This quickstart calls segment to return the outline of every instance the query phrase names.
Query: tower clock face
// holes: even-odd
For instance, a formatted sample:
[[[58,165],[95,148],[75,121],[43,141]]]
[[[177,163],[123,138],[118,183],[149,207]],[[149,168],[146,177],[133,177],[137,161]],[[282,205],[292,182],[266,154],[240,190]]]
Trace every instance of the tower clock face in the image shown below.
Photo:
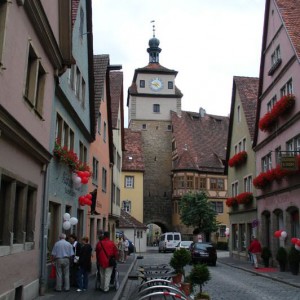
[[[158,91],[162,89],[163,87],[163,82],[160,78],[156,77],[156,78],[151,79],[150,84],[150,88],[154,91]]]

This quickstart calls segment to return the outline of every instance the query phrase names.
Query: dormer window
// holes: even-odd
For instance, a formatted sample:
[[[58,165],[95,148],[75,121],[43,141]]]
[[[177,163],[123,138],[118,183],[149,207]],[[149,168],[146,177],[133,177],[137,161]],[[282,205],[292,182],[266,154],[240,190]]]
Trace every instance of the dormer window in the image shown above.
[[[173,89],[173,81],[168,81],[168,89]]]
[[[271,55],[271,67],[268,73],[269,76],[273,75],[276,70],[281,64],[282,60],[281,59],[280,50],[280,46],[277,46],[277,47],[273,53]]]

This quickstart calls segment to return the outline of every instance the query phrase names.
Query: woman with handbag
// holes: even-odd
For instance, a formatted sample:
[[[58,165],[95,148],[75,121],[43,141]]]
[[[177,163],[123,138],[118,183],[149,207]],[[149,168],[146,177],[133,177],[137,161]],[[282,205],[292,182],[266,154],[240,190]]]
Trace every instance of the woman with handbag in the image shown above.
[[[97,263],[99,264],[100,269],[101,285],[100,289],[104,292],[107,293],[109,292],[109,288],[112,272],[118,258],[118,250],[114,242],[109,239],[109,232],[104,232],[104,236],[103,239],[98,242],[96,248]]]

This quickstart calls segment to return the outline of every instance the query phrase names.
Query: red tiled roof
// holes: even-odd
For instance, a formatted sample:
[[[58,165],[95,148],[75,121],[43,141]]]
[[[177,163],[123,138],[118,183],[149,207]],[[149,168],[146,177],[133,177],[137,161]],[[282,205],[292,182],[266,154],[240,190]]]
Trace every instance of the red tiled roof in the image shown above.
[[[147,226],[144,224],[140,222],[133,217],[128,213],[121,209],[121,214],[119,220],[119,228],[132,228],[147,229]]]
[[[98,116],[98,115],[101,103],[101,99],[103,99],[104,95],[103,96],[104,91],[104,87],[106,75],[107,68],[109,64],[109,55],[94,55],[94,79],[95,99],[95,116],[97,120]]]
[[[226,147],[228,131],[229,119],[228,117],[205,114],[202,118],[199,113],[183,111],[180,117],[175,112],[171,112],[173,131],[173,135],[176,141],[178,158],[174,162],[174,170],[184,169],[189,170],[195,170],[209,172],[223,173],[224,169],[223,161],[226,157]]]
[[[80,0],[72,0],[72,29],[76,20],[78,8],[79,6]]]
[[[145,166],[144,165],[144,159],[142,149],[142,142],[141,131],[134,131],[130,129],[127,128],[124,130],[125,134],[125,151],[123,152],[122,161],[122,171],[144,171]]]
[[[241,101],[243,109],[246,119],[250,134],[252,140],[253,140],[255,127],[255,121],[257,104],[258,94],[258,89],[259,79],[255,77],[244,77],[234,76],[234,81],[236,85],[236,88],[240,96]]]
[[[122,94],[123,84],[123,72],[117,71],[111,71],[109,75],[110,79],[110,90],[111,104],[112,128],[115,129],[118,127],[118,122],[117,124],[118,118],[119,108],[122,109],[122,99],[121,100],[123,93]],[[121,130],[121,128],[118,129]]]
[[[298,0],[276,0],[275,2],[277,5],[283,20],[284,25],[292,42],[292,43],[295,48],[298,59],[300,59],[300,1]]]

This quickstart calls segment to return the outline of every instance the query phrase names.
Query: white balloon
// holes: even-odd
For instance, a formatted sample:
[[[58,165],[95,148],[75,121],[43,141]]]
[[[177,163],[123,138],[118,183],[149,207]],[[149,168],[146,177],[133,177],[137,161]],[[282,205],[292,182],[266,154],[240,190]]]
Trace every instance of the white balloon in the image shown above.
[[[226,228],[225,232],[229,232],[229,228]]]
[[[65,213],[63,216],[64,221],[69,221],[71,217],[69,213]]]
[[[70,224],[72,225],[76,225],[78,223],[78,219],[76,217],[72,217],[70,220]]]
[[[72,179],[75,183],[75,179],[78,177],[77,173],[74,173],[73,171],[72,175]]]
[[[282,231],[281,234],[281,238],[283,238],[283,239],[287,237],[287,232],[286,231]]]
[[[299,247],[296,243],[295,245],[295,249],[299,251],[300,251],[300,245]]]
[[[77,184],[81,183],[81,179],[78,175],[74,180],[74,181],[76,184],[79,183]]]
[[[63,229],[68,230],[71,228],[71,224],[70,221],[65,221],[63,224]]]
[[[82,185],[81,181],[80,183],[74,183],[75,188],[80,188]]]

